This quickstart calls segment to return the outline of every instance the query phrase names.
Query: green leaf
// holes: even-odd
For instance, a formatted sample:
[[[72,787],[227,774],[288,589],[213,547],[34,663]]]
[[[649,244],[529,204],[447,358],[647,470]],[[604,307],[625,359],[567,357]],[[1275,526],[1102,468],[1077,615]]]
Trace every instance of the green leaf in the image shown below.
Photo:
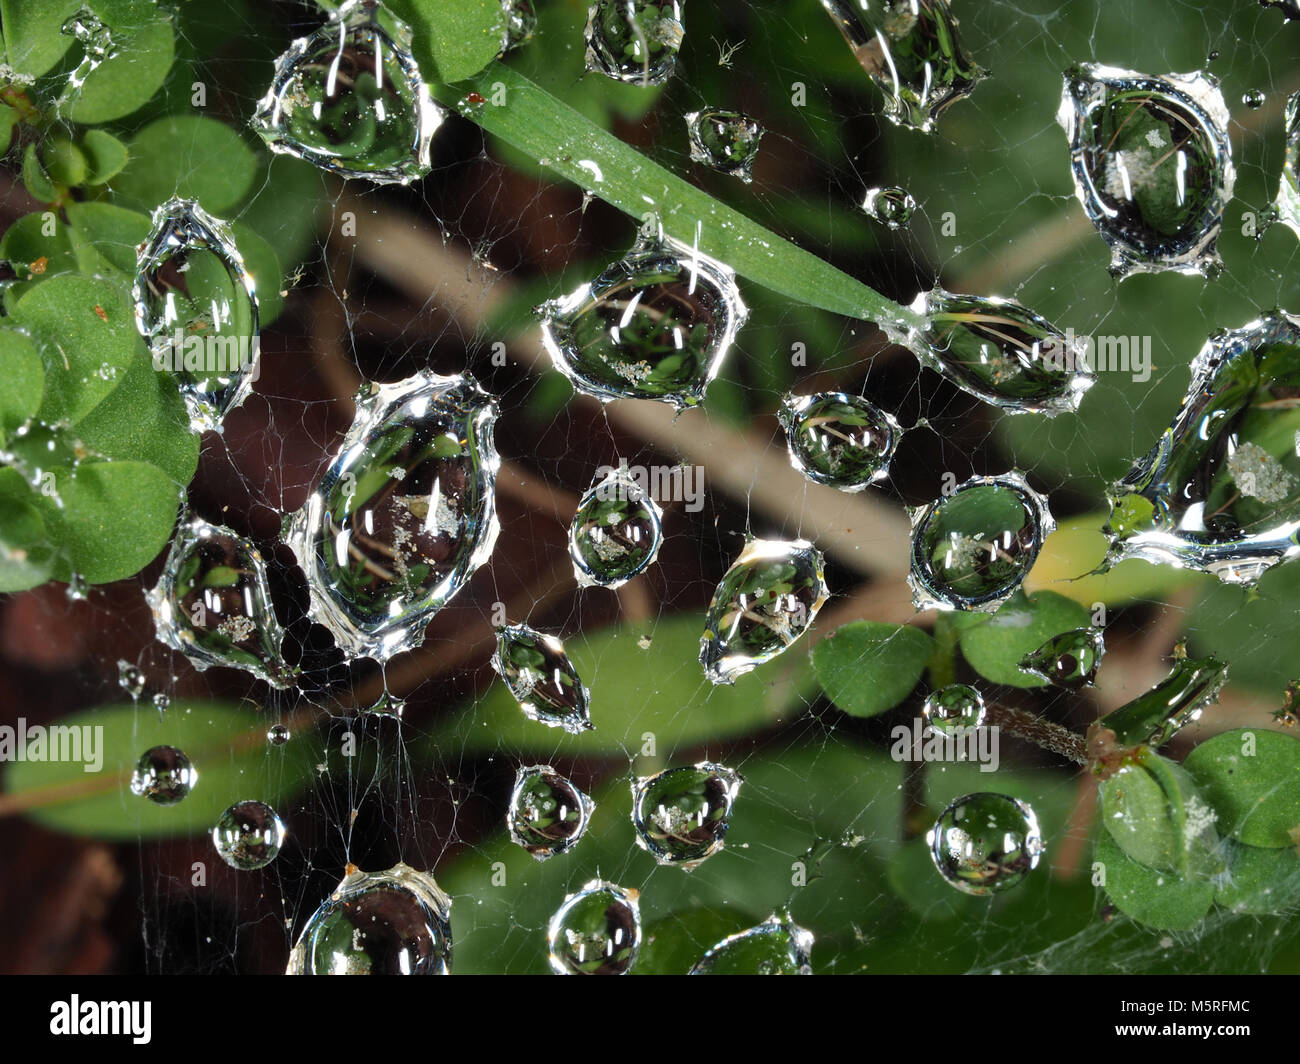
[[[87,171],[87,160],[80,148],[65,134],[55,134],[47,136],[41,146],[40,159],[42,166],[53,182],[66,187],[80,186],[84,182]]]
[[[82,140],[81,146],[87,158],[88,168],[86,183],[90,185],[104,184],[121,171],[127,163],[129,155],[126,145],[111,134],[101,129],[89,129]]]
[[[8,64],[17,72],[32,77],[39,77],[55,66],[72,44],[73,38],[61,33],[62,24],[81,7],[82,0],[0,0],[0,21],[3,25]]]
[[[967,661],[982,676],[996,683],[1025,688],[1044,686],[1044,681],[1020,671],[1019,662],[1053,636],[1089,625],[1089,612],[1077,602],[1051,591],[1040,591],[1030,595],[1016,594],[992,615],[971,613],[954,616],[954,623],[961,629],[960,648]]]
[[[455,4],[441,0],[390,0],[388,7],[411,27],[413,52],[423,71],[433,73],[446,83],[460,81],[482,71],[501,51],[505,22],[501,0],[456,0]]]
[[[205,209],[219,216],[237,206],[250,190],[257,172],[257,157],[246,141],[230,127],[209,117],[181,115],[161,118],[142,129],[129,144],[130,160],[110,184],[121,203],[150,211],[174,195],[197,199]]]
[[[638,975],[654,974],[685,975],[710,947],[726,938],[753,925],[754,921],[741,913],[708,909],[693,909],[667,916],[646,927],[639,957],[631,973]]]
[[[926,633],[914,627],[859,620],[843,626],[815,646],[812,655],[814,670],[825,694],[840,708],[853,716],[871,717],[890,709],[906,698],[917,685],[933,648],[933,641]]]
[[[14,108],[4,104],[0,104],[0,156],[4,155],[8,150],[11,144],[14,130],[20,120],[18,113]]]
[[[1099,834],[1094,860],[1101,863],[1105,871],[1105,892],[1117,908],[1140,923],[1162,930],[1188,930],[1195,927],[1209,912],[1215,896],[1215,886],[1206,879],[1185,880],[1170,872],[1161,872],[1130,859],[1106,832]]]
[[[32,213],[17,219],[6,231],[0,242],[0,255],[11,267],[17,276],[26,280],[39,277],[51,277],[57,274],[76,270],[77,266],[70,243],[66,225],[55,216],[52,235],[46,235],[47,221],[43,213]]]
[[[68,110],[70,119],[83,124],[98,124],[127,116],[146,104],[162,86],[172,65],[174,53],[174,33],[170,18],[154,9],[153,17],[128,29],[109,25],[117,50],[115,55],[105,60],[89,74],[79,95]]]
[[[1268,849],[1245,845],[1227,839],[1228,869],[1218,880],[1216,902],[1232,912],[1265,915],[1289,911],[1300,905],[1300,853],[1294,848]]]
[[[0,468],[0,593],[18,592],[43,584],[53,575],[54,553],[45,523],[38,509],[33,505],[34,495],[17,471],[11,468]]]
[[[133,279],[136,263],[136,246],[145,240],[150,228],[150,219],[142,213],[103,202],[84,202],[67,205],[70,226],[68,236],[82,272],[93,274],[120,273]]]
[[[964,917],[970,918],[986,907],[979,899],[954,889],[936,871],[930,848],[924,839],[918,837],[902,845],[889,863],[888,882],[895,895],[923,921],[941,921]]]
[[[4,383],[0,391],[0,439],[37,414],[44,392],[44,367],[39,353],[29,337],[14,328],[0,328],[0,378]]]
[[[1219,734],[1195,747],[1184,762],[1185,769],[1195,779],[1218,815],[1220,830],[1243,843],[1256,847],[1275,848],[1298,844],[1292,832],[1300,828],[1300,740],[1274,731],[1240,729]]]
[[[22,168],[22,176],[24,185],[29,194],[40,203],[49,203],[57,198],[57,190],[44,169],[37,154],[37,147],[34,142],[29,144],[25,150]]]

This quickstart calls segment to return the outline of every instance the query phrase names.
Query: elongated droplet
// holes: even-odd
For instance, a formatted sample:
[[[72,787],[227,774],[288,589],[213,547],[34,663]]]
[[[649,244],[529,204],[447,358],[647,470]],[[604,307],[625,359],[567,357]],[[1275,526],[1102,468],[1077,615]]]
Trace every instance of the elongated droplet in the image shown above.
[[[123,659],[117,661],[119,685],[134,701],[138,701],[143,695],[147,686],[145,674],[139,667]]]
[[[589,694],[568,657],[560,640],[524,625],[512,625],[497,630],[498,644],[492,660],[493,666],[504,681],[528,718],[575,734],[592,728],[589,707]]]
[[[1045,848],[1036,816],[1030,805],[1014,798],[989,791],[959,797],[944,810],[926,837],[934,864],[946,881],[963,893],[977,895],[1000,893],[1020,883],[1037,865]]]
[[[1105,652],[1103,629],[1090,627],[1068,631],[1051,638],[1019,662],[1020,670],[1063,689],[1074,690],[1092,686],[1101,660]]]
[[[195,431],[220,430],[225,415],[248,398],[256,375],[260,348],[258,305],[254,282],[226,224],[203,211],[196,201],[174,197],[153,211],[151,233],[137,251],[137,274],[132,288],[136,326],[148,344],[155,368],[169,370],[176,379]]]
[[[862,205],[863,210],[872,218],[892,230],[904,229],[909,225],[916,208],[915,200],[905,189],[890,186],[873,188],[867,192]]]
[[[229,529],[192,516],[178,527],[159,582],[145,594],[153,615],[157,640],[184,654],[200,672],[215,665],[242,669],[281,689],[292,685],[296,672],[281,659],[284,634],[272,606],[265,563],[253,543]]]
[[[1284,224],[1300,238],[1300,91],[1288,97],[1284,113],[1285,149],[1284,161],[1278,189],[1268,221],[1278,221]]]
[[[575,893],[569,895],[550,920],[548,931],[549,961],[554,973],[564,975],[624,975],[634,964],[641,943],[641,926],[638,892],[601,880],[592,880]]]
[[[808,479],[847,492],[857,492],[887,477],[890,463],[903,431],[892,416],[865,399],[840,392],[826,392],[806,396],[786,395],[777,416],[786,434],[791,463]]]
[[[534,765],[518,769],[507,816],[507,824],[511,840],[528,851],[538,860],[544,860],[567,851],[579,841],[585,832],[596,804],[568,779],[560,775],[550,765]]]
[[[501,0],[502,14],[504,22],[501,53],[504,54],[521,47],[531,40],[536,30],[537,18],[532,0]]]
[[[601,73],[616,80],[644,85],[657,85],[666,82],[674,73],[677,57],[684,35],[682,0],[596,0],[589,9],[585,32],[587,70]]]
[[[59,98],[57,106],[60,112],[66,112],[80,98],[82,90],[91,73],[106,61],[116,57],[119,53],[110,28],[88,6],[84,5],[63,22],[60,33],[73,38],[82,49],[82,57],[77,66],[68,77],[68,81]]]
[[[1031,570],[1044,540],[1056,527],[1045,498],[1033,490],[1018,472],[991,477],[974,477],[957,487],[948,495],[911,511],[912,527],[911,566],[908,579],[917,609],[994,611],[1011,596]]]
[[[258,800],[245,800],[234,804],[225,811],[212,831],[214,846],[225,863],[238,870],[255,870],[265,866],[275,859],[281,849],[286,833],[283,823],[277,813],[268,805]]]
[[[699,658],[707,676],[713,684],[728,684],[783,652],[805,632],[828,597],[821,552],[805,541],[754,540],[750,540],[720,582],[709,605]]]
[[[929,132],[940,113],[953,103],[969,94],[986,74],[966,54],[958,38],[957,23],[946,0],[821,0],[823,6],[839,29],[861,65],[885,96],[884,115],[895,124]]]
[[[977,689],[965,684],[954,683],[930,694],[923,705],[922,714],[924,720],[934,729],[945,734],[960,734],[962,730],[982,727],[986,718],[986,708],[983,696]]]
[[[752,182],[752,170],[764,131],[758,122],[739,112],[719,109],[707,109],[686,114],[692,160],[706,165],[725,174],[738,177],[746,184]]]
[[[394,384],[370,384],[358,397],[354,420],[317,488],[298,511],[285,518],[283,536],[308,580],[311,617],[331,631],[338,646],[349,655],[384,661],[422,643],[428,620],[464,587],[476,570],[488,560],[500,529],[495,508],[495,481],[500,462],[492,437],[497,410],[492,398],[467,376],[440,376],[426,371]]]
[[[1087,215],[1112,251],[1111,272],[1118,276],[1163,270],[1212,276],[1222,267],[1216,249],[1224,208],[1232,198],[1235,175],[1228,132],[1229,113],[1216,79],[1202,72],[1156,76],[1095,64],[1085,64],[1066,70],[1058,119],[1069,140],[1076,194]]]
[[[756,926],[727,937],[711,947],[689,971],[688,975],[811,975],[811,952],[815,938],[811,932],[795,924],[789,913],[775,913]]]
[[[656,399],[683,408],[699,404],[748,314],[730,268],[669,237],[641,237],[626,258],[608,267],[599,277],[563,298],[541,305],[543,341],[556,367],[581,391],[604,401],[620,398]]]
[[[182,751],[171,746],[161,745],[147,750],[140,758],[133,772],[130,786],[133,794],[144,797],[157,804],[167,806],[177,804],[189,794],[197,782],[198,774],[187,755]]]
[[[638,845],[652,855],[659,864],[677,866],[689,872],[723,848],[733,805],[743,777],[727,767],[712,762],[701,762],[693,766],[672,769],[632,782],[634,804],[632,818]]]
[[[623,466],[611,471],[585,494],[580,502],[570,531],[569,548],[576,578],[580,586],[620,587],[655,562],[662,542],[662,511],[656,502],[645,493]]]
[[[1077,409],[1085,392],[1096,382],[1090,363],[1070,334],[1062,335],[1049,321],[1010,299],[953,294],[939,288],[918,295],[910,308],[917,319],[880,322],[882,328],[893,341],[909,348],[922,364],[940,373],[968,393],[1009,413],[1035,413],[1050,416]]]
[[[405,701],[386,690],[371,705],[363,707],[359,710],[359,716],[365,716],[401,720],[405,709]]]
[[[1280,310],[1238,329],[1212,335],[1191,364],[1191,381],[1181,408],[1150,452],[1110,491],[1112,511],[1106,530],[1113,540],[1105,567],[1131,557],[1213,573],[1226,583],[1254,584],[1268,568],[1300,554],[1300,447],[1292,421],[1294,399],[1300,386],[1300,320]]]
[[[429,144],[446,113],[434,103],[411,54],[411,29],[375,0],[347,0],[312,36],[296,40],[277,61],[271,86],[258,105],[251,124],[272,151],[297,157],[344,178],[365,178],[376,183],[409,183],[430,172]]]
[[[351,865],[343,879],[309,919],[291,953],[286,975],[450,975],[452,951],[451,900],[429,872],[420,872],[400,862],[384,872],[363,872]]]
[[[1119,749],[1128,749],[1142,744],[1157,747],[1169,741],[1184,727],[1200,718],[1205,709],[1216,702],[1227,679],[1227,665],[1212,657],[1188,658],[1181,644],[1175,650],[1176,659],[1168,676],[1146,692],[1098,720],[1094,726],[1094,732],[1110,731],[1114,733],[1113,744]],[[1106,749],[1089,750],[1095,755],[1108,753],[1113,741],[1106,740]]]

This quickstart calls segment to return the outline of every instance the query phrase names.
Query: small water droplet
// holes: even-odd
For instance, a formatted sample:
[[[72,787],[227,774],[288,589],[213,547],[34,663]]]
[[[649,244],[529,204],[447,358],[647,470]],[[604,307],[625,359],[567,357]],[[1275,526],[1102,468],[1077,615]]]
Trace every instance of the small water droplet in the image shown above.
[[[119,685],[134,701],[138,701],[143,695],[146,689],[146,680],[144,672],[137,666],[123,659],[119,659],[117,663]]]
[[[729,936],[711,947],[689,971],[688,975],[811,975],[811,952],[815,938],[811,932],[795,924],[788,912],[773,914],[756,926]]]
[[[560,775],[550,765],[534,765],[519,768],[510,800],[507,823],[511,840],[539,860],[544,860],[567,851],[579,841],[585,832],[596,804],[568,779]]]
[[[978,728],[984,724],[987,713],[983,694],[974,687],[964,684],[954,683],[930,694],[923,705],[922,714],[924,720],[934,729],[945,734],[960,734],[962,730]]]
[[[1262,107],[1266,101],[1266,94],[1261,90],[1256,89],[1250,90],[1243,94],[1242,101],[1245,106],[1251,109],[1258,109]]]
[[[501,0],[502,13],[504,24],[501,53],[505,54],[521,47],[530,41],[536,32],[537,19],[532,0]]]
[[[947,882],[963,893],[977,895],[1000,893],[1018,884],[1036,867],[1043,852],[1044,846],[1036,815],[1028,804],[1008,796],[986,791],[960,797],[951,803],[937,819],[926,838],[935,866]]]
[[[65,590],[65,597],[71,602],[87,601],[90,586],[87,580],[80,574],[73,572],[69,577]]]
[[[885,478],[903,431],[893,417],[864,398],[837,391],[804,396],[790,394],[784,397],[778,416],[787,438],[788,451],[793,466],[811,481],[832,486],[846,492],[857,492]]]
[[[693,766],[670,769],[650,777],[634,780],[632,820],[638,845],[652,855],[659,864],[677,866],[689,872],[723,848],[733,805],[743,778],[733,770],[713,762],[700,762]]]
[[[873,188],[867,191],[861,208],[873,219],[883,224],[891,230],[901,230],[909,225],[916,208],[915,200],[907,190],[897,187],[890,186]]]
[[[359,710],[359,715],[364,716],[402,720],[406,704],[405,700],[400,698],[385,690],[374,703]]]
[[[147,750],[139,759],[133,772],[130,786],[133,794],[144,797],[159,805],[170,806],[182,801],[191,791],[197,782],[198,774],[187,755],[182,751],[171,746],[161,745]]]
[[[152,696],[152,701],[161,718],[172,703],[170,696],[162,692],[157,692]]]
[[[684,35],[681,0],[596,0],[589,9],[585,32],[586,48],[586,69],[620,81],[648,85],[663,84],[672,76]]]
[[[244,800],[236,803],[227,808],[212,831],[213,843],[224,862],[232,868],[245,871],[259,869],[269,864],[278,855],[286,834],[284,826],[278,815],[269,805],[257,800]]]
[[[281,746],[287,743],[291,737],[291,731],[285,724],[277,723],[269,728],[267,734],[267,739],[270,744],[274,746]]]
[[[589,709],[589,692],[583,684],[559,639],[539,632],[525,625],[513,625],[498,629],[498,644],[491,662],[528,718],[576,734],[592,728]]]
[[[662,511],[656,502],[643,491],[632,476],[622,467],[611,471],[585,494],[579,504],[570,530],[569,549],[578,585],[617,588],[647,569],[656,560],[662,541]]]
[[[641,921],[637,891],[600,880],[591,880],[576,892],[569,895],[550,920],[548,931],[549,962],[554,973],[564,975],[625,975],[634,964],[641,942]]]
[[[752,181],[752,169],[765,130],[758,122],[739,112],[719,109],[707,109],[686,114],[692,161],[707,165],[724,174],[739,177],[746,185]]]
[[[1063,689],[1074,690],[1092,686],[1101,660],[1105,652],[1103,629],[1090,627],[1072,630],[1053,636],[1019,662],[1019,670]]]

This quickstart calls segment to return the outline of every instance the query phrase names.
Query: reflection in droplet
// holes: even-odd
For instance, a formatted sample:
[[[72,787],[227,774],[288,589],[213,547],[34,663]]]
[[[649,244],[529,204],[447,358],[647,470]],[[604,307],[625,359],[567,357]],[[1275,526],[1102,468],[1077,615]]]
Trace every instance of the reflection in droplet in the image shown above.
[[[632,785],[634,801],[632,816],[638,845],[652,855],[659,864],[673,865],[689,871],[723,848],[733,805],[743,777],[727,767],[711,762],[701,762],[693,766],[670,769],[650,777],[635,780]]]
[[[1055,686],[1070,690],[1077,690],[1092,685],[1105,650],[1103,629],[1090,627],[1072,630],[1053,636],[1019,662],[1020,670]]]
[[[281,723],[277,723],[269,728],[267,734],[267,739],[270,744],[274,746],[281,746],[287,743],[291,737],[291,731],[287,726]]]
[[[589,694],[568,657],[561,640],[523,625],[512,625],[497,630],[497,647],[491,663],[520,705],[523,712],[529,719],[576,734],[593,727],[590,717]]]
[[[666,82],[673,74],[684,34],[681,0],[596,0],[589,9],[585,32],[587,70],[601,73],[616,80],[644,85],[657,85]]]
[[[578,585],[617,588],[647,569],[656,560],[662,541],[662,511],[656,502],[646,494],[624,467],[612,470],[583,496],[576,511],[569,537],[569,551]]]
[[[747,184],[752,181],[752,169],[764,131],[758,122],[739,112],[719,109],[708,109],[686,114],[692,160],[709,166],[722,173],[738,177]]]
[[[197,782],[198,774],[187,755],[182,751],[171,746],[161,745],[147,750],[140,758],[133,772],[130,786],[133,794],[145,797],[156,804],[168,806],[178,803],[189,794]]]
[[[1300,238],[1300,90],[1288,97],[1284,113],[1285,149],[1284,161],[1277,193],[1266,222],[1279,221],[1287,226]],[[1264,226],[1258,232],[1262,236]]]
[[[564,975],[624,975],[634,964],[641,943],[641,923],[637,891],[594,879],[568,897],[552,917],[548,929],[549,962],[554,973]]]
[[[883,224],[891,230],[901,230],[909,225],[916,208],[916,201],[906,190],[898,187],[890,186],[868,189],[861,208],[873,219]]]
[[[532,0],[501,0],[501,5],[504,24],[501,52],[504,54],[521,47],[531,40],[536,30],[537,19]]]
[[[512,842],[524,848],[538,860],[544,860],[567,851],[579,841],[585,832],[596,804],[568,779],[560,775],[550,765],[534,765],[518,769],[507,815],[507,825]]]
[[[688,975],[811,975],[811,953],[814,942],[813,933],[795,924],[788,912],[773,914],[756,926],[727,937],[711,947],[689,971]]]
[[[833,486],[845,492],[856,492],[887,477],[891,459],[902,435],[902,429],[891,415],[863,398],[838,391],[802,396],[790,394],[784,397],[778,416],[786,435],[791,462],[808,480]]]
[[[934,864],[946,881],[964,894],[982,895],[1002,892],[1018,884],[1036,867],[1043,852],[1044,846],[1036,815],[1029,805],[1015,798],[995,793],[983,792],[957,798],[941,814],[926,837]]]
[[[924,720],[937,731],[947,734],[959,734],[961,730],[977,728],[983,725],[986,718],[986,708],[983,696],[977,689],[966,684],[954,683],[930,694],[923,705],[922,714]]]
[[[283,823],[277,814],[269,805],[257,800],[245,800],[233,804],[223,813],[212,831],[213,843],[224,862],[235,869],[247,871],[262,868],[275,859],[281,849],[286,833]]]

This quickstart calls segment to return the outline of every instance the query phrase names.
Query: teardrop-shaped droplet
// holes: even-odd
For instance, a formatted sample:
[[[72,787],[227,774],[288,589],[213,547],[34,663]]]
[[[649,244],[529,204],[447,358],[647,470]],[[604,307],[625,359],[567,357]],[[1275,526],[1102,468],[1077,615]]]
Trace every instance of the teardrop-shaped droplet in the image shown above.
[[[1180,410],[1154,446],[1111,491],[1112,510],[1107,529],[1113,541],[1106,565],[1131,557],[1210,572],[1226,583],[1253,584],[1268,568],[1300,554],[1300,452],[1292,420],[1294,401],[1300,387],[1300,320],[1280,310],[1241,328],[1212,335],[1191,364],[1191,381]]]
[[[978,895],[1000,893],[1020,883],[1037,865],[1045,848],[1036,816],[1029,804],[1008,796],[985,791],[960,797],[951,803],[937,819],[927,838],[934,864],[946,881],[963,893]]]
[[[541,633],[525,625],[513,625],[498,629],[498,644],[492,660],[493,666],[504,681],[528,718],[575,734],[592,728],[589,707],[589,694],[568,657],[561,641],[553,636]]]
[[[226,224],[203,211],[196,201],[173,198],[153,211],[151,233],[137,251],[137,274],[132,288],[136,326],[148,344],[155,369],[170,371],[177,381],[195,431],[220,430],[225,415],[246,399],[257,376],[260,341],[257,296],[254,282]]]
[[[917,609],[994,611],[1013,594],[1030,572],[1044,540],[1056,527],[1045,498],[1033,490],[1019,473],[1012,472],[998,476],[975,476],[935,502],[912,510],[911,565],[908,580]]]
[[[511,840],[541,861],[567,851],[579,841],[585,832],[596,804],[572,782],[559,774],[550,765],[535,765],[518,769],[507,816],[507,824]]]
[[[891,415],[863,398],[840,392],[828,392],[805,396],[786,395],[777,416],[786,434],[791,463],[809,480],[833,486],[845,492],[858,492],[888,476],[889,465],[902,434],[902,429]]]
[[[756,926],[729,936],[711,947],[689,971],[688,975],[811,975],[811,952],[814,941],[814,934],[796,924],[787,912],[773,914]]]
[[[727,767],[712,762],[701,762],[693,766],[670,769],[650,777],[635,780],[632,785],[634,803],[632,817],[638,845],[652,855],[659,864],[676,866],[689,871],[723,848],[733,804],[744,777]]]
[[[429,872],[420,872],[400,862],[387,871],[366,873],[350,865],[344,878],[307,921],[291,953],[286,975],[449,975],[452,955],[451,900]]]
[[[739,112],[719,109],[707,109],[686,114],[692,160],[706,165],[722,173],[738,177],[747,184],[752,181],[752,168],[765,130],[757,121]]]
[[[570,532],[569,549],[578,585],[617,588],[647,569],[656,560],[662,541],[662,511],[656,502],[644,491],[622,465],[611,471],[585,494],[579,503]]]
[[[159,805],[170,806],[182,801],[191,791],[197,782],[198,774],[187,755],[182,751],[171,746],[161,745],[147,750],[139,759],[132,775],[130,786],[133,794],[144,797]]]
[[[259,104],[251,124],[272,151],[297,157],[345,178],[365,178],[376,183],[408,183],[430,172],[429,142],[446,114],[432,100],[411,52],[411,29],[375,0],[347,0],[312,36],[295,40],[276,63],[272,84]]]
[[[958,38],[957,23],[946,0],[821,0],[822,5],[840,30],[856,58],[885,96],[884,114],[892,123],[929,132],[939,114],[953,103],[969,94],[986,74],[966,54]]]
[[[1201,658],[1188,658],[1181,643],[1175,650],[1175,661],[1167,677],[1129,702],[1099,719],[1090,735],[1090,752],[1095,756],[1108,754],[1113,749],[1123,750],[1142,745],[1157,747],[1169,741],[1184,727],[1200,718],[1205,709],[1216,702],[1228,676],[1227,665],[1212,656]],[[1093,734],[1114,732],[1114,739],[1104,738],[1103,748],[1092,748]]]
[[[134,701],[138,701],[143,695],[147,686],[145,674],[139,667],[123,659],[117,661],[119,685]]]
[[[1101,628],[1089,627],[1072,630],[1053,636],[1019,662],[1019,670],[1062,689],[1075,690],[1092,686],[1101,660],[1105,652],[1104,633]]]
[[[1050,416],[1077,409],[1084,393],[1095,381],[1090,359],[1071,331],[1062,335],[1050,322],[1014,301],[998,297],[981,297],[950,293],[938,288],[918,295],[910,308],[915,317],[911,320],[885,321],[879,323],[891,340],[909,348],[922,364],[940,373],[968,393],[1009,413],[1035,413]]]
[[[501,52],[505,54],[522,46],[532,39],[537,27],[537,18],[532,0],[501,0],[502,15],[504,23]]]
[[[1095,64],[1085,64],[1066,70],[1058,119],[1069,139],[1076,194],[1087,216],[1112,250],[1111,272],[1122,278],[1132,273],[1168,270],[1188,274],[1214,275],[1222,267],[1216,249],[1224,208],[1232,198],[1235,175],[1228,132],[1229,113],[1216,79],[1202,72],[1156,76]]]
[[[592,880],[575,893],[569,895],[550,920],[548,931],[549,961],[554,973],[564,975],[622,975],[627,973],[635,962],[641,940],[641,922],[637,891],[600,880]]]
[[[264,867],[276,858],[283,844],[286,832],[280,817],[269,805],[257,800],[244,800],[236,803],[227,808],[212,831],[212,838],[218,853],[226,864],[238,870],[254,870]]]
[[[292,685],[296,673],[280,657],[284,633],[272,605],[265,562],[252,542],[229,529],[192,516],[179,525],[158,583],[145,594],[153,615],[157,640],[184,654],[200,672],[215,665],[242,669],[281,689]]]
[[[823,554],[806,541],[754,540],[749,542],[718,584],[707,612],[699,659],[707,677],[715,684],[728,684],[782,653],[806,631],[829,595],[825,582]]]
[[[471,378],[440,376],[426,371],[394,384],[372,384],[358,397],[354,420],[317,488],[298,511],[285,519],[283,536],[308,580],[311,617],[329,629],[339,647],[351,657],[369,657],[381,662],[423,643],[426,624],[465,584],[490,555],[500,529],[495,508],[495,481],[500,462],[492,438],[497,411],[493,400]]]
[[[986,707],[982,692],[966,684],[954,683],[930,694],[923,705],[922,714],[924,720],[934,729],[945,734],[959,734],[964,730],[982,727],[986,718]]]
[[[76,103],[90,74],[106,61],[116,57],[119,53],[112,31],[89,6],[84,5],[63,22],[60,31],[62,35],[74,38],[82,50],[82,56],[76,68],[70,73],[57,105],[60,112],[65,113]]]
[[[682,0],[596,0],[589,9],[585,32],[587,70],[601,73],[616,80],[644,85],[657,85],[666,82],[673,74],[684,35]]]
[[[899,187],[890,186],[872,188],[867,192],[862,205],[863,210],[872,218],[892,230],[904,229],[909,225],[916,208],[916,202],[909,192]]]

